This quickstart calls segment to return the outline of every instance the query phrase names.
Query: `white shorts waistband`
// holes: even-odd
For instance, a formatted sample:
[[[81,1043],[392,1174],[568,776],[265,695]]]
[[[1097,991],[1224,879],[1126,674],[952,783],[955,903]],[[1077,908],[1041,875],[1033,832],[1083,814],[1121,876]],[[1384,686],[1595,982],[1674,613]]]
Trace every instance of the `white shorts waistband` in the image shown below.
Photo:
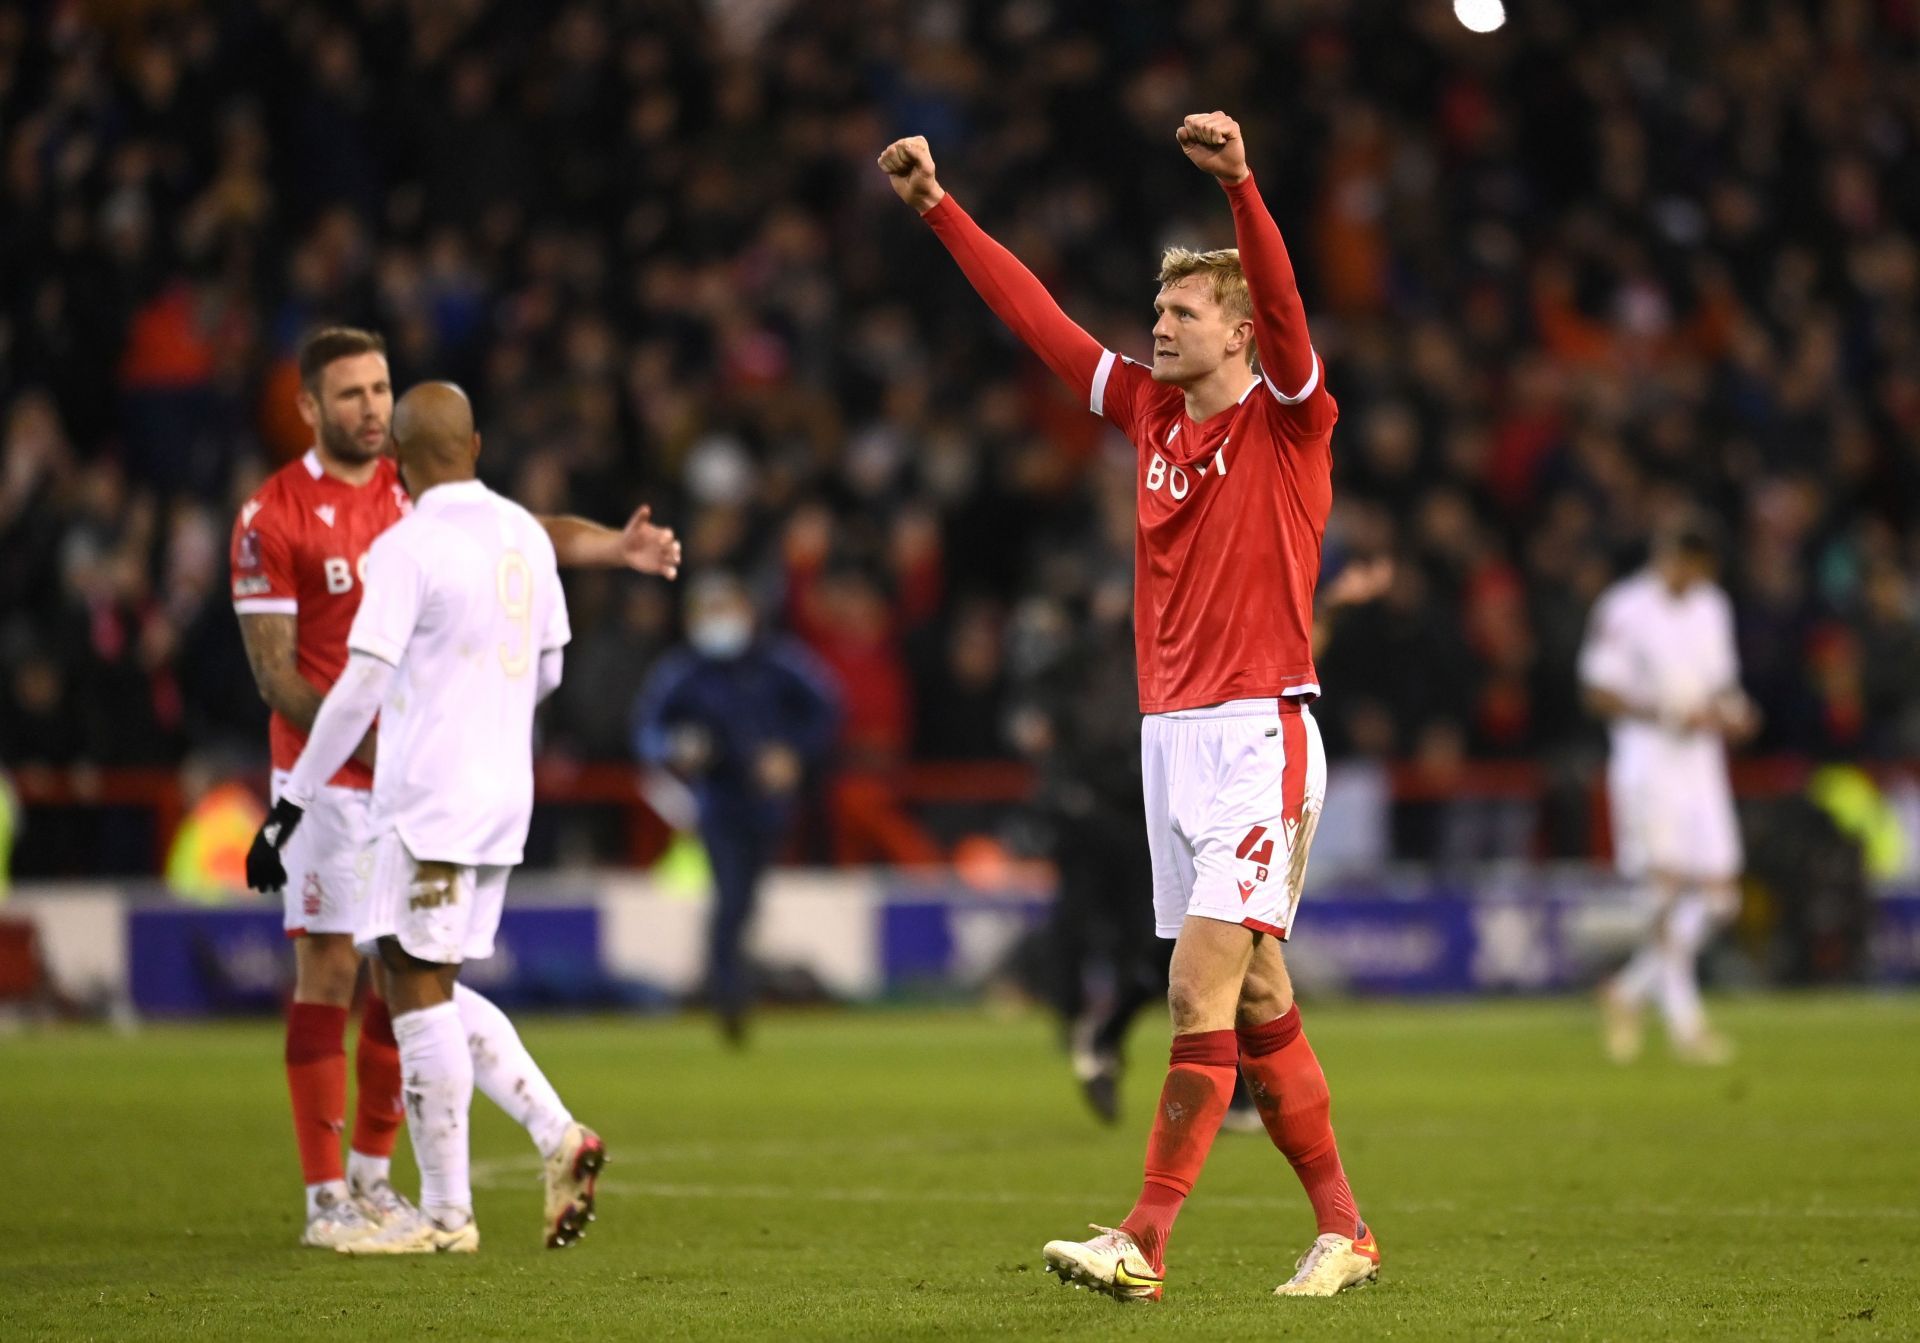
[[[1261,697],[1230,700],[1216,704],[1149,714],[1144,717],[1173,721],[1196,721],[1220,719],[1261,718],[1270,720],[1285,712],[1307,712],[1307,700],[1294,696],[1281,697],[1263,696]]]

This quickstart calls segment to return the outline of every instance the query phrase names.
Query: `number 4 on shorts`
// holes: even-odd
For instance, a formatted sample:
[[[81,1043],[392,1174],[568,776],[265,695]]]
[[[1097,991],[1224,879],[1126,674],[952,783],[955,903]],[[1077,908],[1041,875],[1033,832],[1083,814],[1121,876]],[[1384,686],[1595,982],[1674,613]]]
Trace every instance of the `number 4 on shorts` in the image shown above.
[[[1236,851],[1236,859],[1249,859],[1257,865],[1264,867],[1270,863],[1273,855],[1274,843],[1271,838],[1262,839],[1267,833],[1267,827],[1263,825],[1253,826],[1240,843]]]

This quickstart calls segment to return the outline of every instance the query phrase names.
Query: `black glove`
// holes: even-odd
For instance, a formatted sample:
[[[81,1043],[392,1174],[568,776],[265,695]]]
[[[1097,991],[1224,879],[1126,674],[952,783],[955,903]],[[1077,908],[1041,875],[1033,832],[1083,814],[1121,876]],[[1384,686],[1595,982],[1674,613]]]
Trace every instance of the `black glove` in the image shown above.
[[[266,893],[278,892],[286,886],[287,875],[279,854],[304,815],[304,809],[284,799],[276,803],[253,842],[246,859],[246,875],[249,888]]]

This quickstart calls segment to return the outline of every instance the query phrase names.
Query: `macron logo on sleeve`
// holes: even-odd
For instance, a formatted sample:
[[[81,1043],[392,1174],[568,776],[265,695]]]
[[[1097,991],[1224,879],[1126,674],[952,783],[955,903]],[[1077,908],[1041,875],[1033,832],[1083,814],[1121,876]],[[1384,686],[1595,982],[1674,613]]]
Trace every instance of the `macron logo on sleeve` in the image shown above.
[[[240,523],[243,528],[249,526],[255,517],[260,512],[263,505],[257,498],[249,501],[242,508],[240,516]]]

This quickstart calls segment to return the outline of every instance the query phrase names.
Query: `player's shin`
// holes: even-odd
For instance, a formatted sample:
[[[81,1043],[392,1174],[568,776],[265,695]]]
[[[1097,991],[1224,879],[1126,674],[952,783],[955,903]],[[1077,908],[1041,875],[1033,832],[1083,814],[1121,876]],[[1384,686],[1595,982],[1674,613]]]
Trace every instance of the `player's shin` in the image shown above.
[[[1690,888],[1676,901],[1667,920],[1661,945],[1661,971],[1658,990],[1661,1010],[1672,1038],[1685,1046],[1704,1037],[1707,1027],[1698,980],[1698,962],[1719,921],[1716,903],[1710,891]]]
[[[1270,1138],[1294,1169],[1314,1209],[1318,1233],[1357,1237],[1359,1218],[1353,1194],[1344,1173],[1331,1123],[1330,1093],[1323,1071],[1302,1030],[1297,1005],[1275,1020],[1238,1031],[1240,1063]]]
[[[286,1027],[285,1062],[292,1110],[304,1181],[308,1187],[309,1215],[314,1212],[318,1192],[337,1184],[343,1194],[345,1173],[340,1146],[346,1099],[346,1060],[343,1043],[347,1009],[322,1004],[295,1002],[289,1008]]]
[[[562,1142],[573,1119],[554,1088],[525,1047],[510,1020],[491,1000],[459,983],[454,987],[454,1003],[469,1046],[474,1085],[526,1130],[543,1157],[551,1155]]]
[[[411,1141],[421,1173],[420,1209],[443,1227],[455,1227],[471,1219],[469,1116],[475,1075],[458,1009],[451,1001],[397,1015],[393,1022],[400,1049]]]
[[[1231,1099],[1236,1055],[1235,1034],[1229,1029],[1177,1035],[1172,1044],[1169,1070],[1156,1110],[1148,1143],[1142,1194],[1120,1227],[1134,1239],[1156,1269],[1164,1268],[1166,1243],[1180,1208],[1197,1180]]]
[[[1639,948],[1609,985],[1609,992],[1624,1006],[1636,1009],[1656,994],[1665,960],[1660,942],[1651,941]]]
[[[390,1177],[390,1159],[404,1114],[401,1092],[402,1073],[399,1049],[387,1003],[377,994],[369,992],[362,1005],[360,1031],[355,1050],[356,1090],[355,1120],[348,1160],[350,1183],[357,1188],[370,1187]]]

